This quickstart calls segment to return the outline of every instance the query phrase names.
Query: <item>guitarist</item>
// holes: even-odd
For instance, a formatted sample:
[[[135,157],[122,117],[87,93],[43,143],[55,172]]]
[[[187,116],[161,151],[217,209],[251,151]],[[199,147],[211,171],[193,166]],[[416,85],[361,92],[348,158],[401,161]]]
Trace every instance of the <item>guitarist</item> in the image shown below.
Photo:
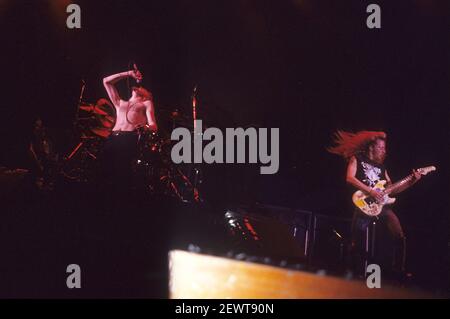
[[[386,155],[386,132],[361,131],[353,134],[348,132],[338,131],[335,138],[336,146],[327,149],[332,153],[342,156],[348,161],[346,177],[346,182],[352,186],[356,190],[361,190],[374,199],[381,202],[384,194],[373,189],[373,187],[380,180],[386,180],[387,185],[391,184],[391,180],[385,167],[384,162]],[[405,270],[405,247],[406,239],[402,227],[398,218],[391,208],[386,204],[378,218],[385,225],[394,245],[394,252],[392,270],[397,273],[403,274]],[[356,207],[353,214],[352,227],[352,239],[351,250],[355,258],[359,260],[362,249],[366,231],[370,224],[373,218],[363,213]],[[402,192],[417,182],[422,177],[420,173],[413,171],[414,178],[391,194]],[[358,262],[359,266],[364,263]]]

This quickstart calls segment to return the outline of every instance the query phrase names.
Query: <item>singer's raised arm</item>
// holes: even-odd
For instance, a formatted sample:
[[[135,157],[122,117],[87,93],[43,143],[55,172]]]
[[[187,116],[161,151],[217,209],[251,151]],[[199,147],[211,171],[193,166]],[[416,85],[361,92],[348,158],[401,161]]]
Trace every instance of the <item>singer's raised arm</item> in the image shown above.
[[[111,75],[104,78],[103,81],[104,86],[107,92],[109,97],[114,105],[114,106],[119,107],[121,98],[120,97],[118,92],[114,85],[114,84],[120,80],[130,76],[137,80],[142,80],[142,75],[139,71],[135,70],[131,70],[129,71],[123,72]]]
[[[114,106],[119,107],[120,103],[120,99],[121,99],[117,90],[114,84],[120,80],[129,76],[131,76],[131,71],[127,71],[108,76],[103,79],[103,83],[106,90],[110,99],[114,105]]]

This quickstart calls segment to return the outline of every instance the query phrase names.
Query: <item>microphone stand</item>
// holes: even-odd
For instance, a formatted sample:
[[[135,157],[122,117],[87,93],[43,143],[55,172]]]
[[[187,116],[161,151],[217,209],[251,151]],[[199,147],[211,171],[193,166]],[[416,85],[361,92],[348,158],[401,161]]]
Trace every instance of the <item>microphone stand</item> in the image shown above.
[[[194,201],[199,202],[203,201],[202,200],[197,187],[197,184],[202,182],[201,179],[201,172],[200,170],[194,162],[193,169],[194,179],[194,183],[193,183],[189,181],[188,185],[192,188]],[[193,90],[192,97],[192,107],[193,123],[194,133],[193,131],[194,138],[202,138],[203,132],[199,132],[199,136],[196,136],[197,132],[196,133],[197,124],[196,126],[197,114],[197,107],[198,101],[197,97],[198,93],[198,87],[199,86],[195,85]],[[185,175],[184,178],[186,179]]]
[[[81,104],[83,97],[84,92],[86,84],[87,83],[83,80],[82,79],[82,84],[79,98],[76,112],[75,121],[76,122],[78,121],[79,115],[79,108]]]
[[[196,111],[197,104],[197,85],[195,85],[192,96],[192,107],[193,121],[194,133],[196,128],[197,110]]]
[[[81,81],[82,85],[81,87],[79,99],[77,105],[74,121],[73,120],[72,139],[73,139],[75,135],[78,136],[80,129],[78,125],[79,123],[79,112],[83,97],[86,84],[86,83],[83,78]],[[80,149],[84,144],[84,140],[80,140],[73,150],[71,151],[69,155],[64,157],[64,161],[66,162],[70,161],[73,157]]]

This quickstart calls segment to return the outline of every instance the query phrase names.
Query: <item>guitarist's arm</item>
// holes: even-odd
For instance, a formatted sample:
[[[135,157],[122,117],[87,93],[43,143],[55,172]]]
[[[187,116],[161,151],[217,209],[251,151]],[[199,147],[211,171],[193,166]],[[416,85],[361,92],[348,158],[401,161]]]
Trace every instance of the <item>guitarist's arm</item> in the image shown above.
[[[390,194],[396,194],[400,193],[404,191],[413,185],[421,178],[421,174],[415,170],[413,170],[413,178],[411,179],[407,182],[395,188]],[[386,170],[386,178],[388,178],[388,175]],[[390,182],[390,179],[389,180]]]
[[[356,178],[357,164],[356,158],[353,156],[349,161],[347,168],[346,181],[349,184],[380,201],[384,198],[383,197],[382,193],[380,193],[374,190]]]

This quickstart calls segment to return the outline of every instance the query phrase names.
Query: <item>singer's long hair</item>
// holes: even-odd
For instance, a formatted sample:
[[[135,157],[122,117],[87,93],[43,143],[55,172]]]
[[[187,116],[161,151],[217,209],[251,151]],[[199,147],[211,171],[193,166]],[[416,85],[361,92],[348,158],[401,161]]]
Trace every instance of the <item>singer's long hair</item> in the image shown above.
[[[135,86],[131,89],[135,90],[137,95],[141,97],[144,101],[148,100],[153,101],[153,97],[152,93],[143,87],[141,86]]]
[[[347,160],[354,156],[358,154],[365,153],[368,149],[368,147],[378,139],[386,140],[387,136],[385,132],[379,131],[361,131],[354,133],[338,130],[334,135],[333,141],[335,145],[326,149],[331,153],[336,154],[342,157]]]

